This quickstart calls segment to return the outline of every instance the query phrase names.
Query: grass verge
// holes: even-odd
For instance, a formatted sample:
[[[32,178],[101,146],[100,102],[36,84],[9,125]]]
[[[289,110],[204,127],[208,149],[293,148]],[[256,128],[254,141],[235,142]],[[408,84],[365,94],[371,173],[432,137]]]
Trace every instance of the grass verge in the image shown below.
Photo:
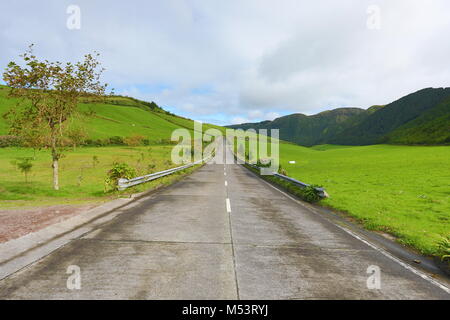
[[[138,175],[142,175],[178,166],[171,163],[170,158],[171,151],[173,146],[169,145],[155,145],[147,147],[101,147],[95,148],[91,147],[79,148],[66,154],[60,162],[60,191],[55,191],[52,187],[52,169],[50,163],[50,153],[46,150],[42,150],[35,153],[32,149],[22,148],[6,148],[0,149],[0,208],[9,209],[25,207],[46,206],[57,204],[74,204],[101,203],[119,197],[125,197],[131,194],[145,191],[172,183],[195,169],[195,167],[190,168],[126,190],[122,192],[105,192],[105,179],[108,171],[112,166],[114,162],[124,162],[135,168]],[[28,175],[28,182],[25,181],[25,177],[13,162],[19,158],[34,158],[32,170]]]
[[[356,147],[322,146],[314,148],[307,148],[290,144],[280,144],[281,164],[287,171],[289,176],[304,181],[324,186],[331,197],[320,202],[321,205],[337,210],[354,219],[367,229],[384,232],[395,236],[399,242],[414,248],[423,254],[430,255],[439,255],[439,240],[443,237],[448,237],[450,232],[450,147],[425,147],[380,145]]]

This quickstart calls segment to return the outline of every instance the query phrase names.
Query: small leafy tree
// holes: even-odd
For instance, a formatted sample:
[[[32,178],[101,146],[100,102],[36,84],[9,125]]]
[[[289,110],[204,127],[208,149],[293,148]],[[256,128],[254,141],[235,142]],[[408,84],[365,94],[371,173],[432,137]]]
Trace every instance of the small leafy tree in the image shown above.
[[[87,138],[87,134],[86,134],[84,129],[80,126],[73,126],[67,130],[67,135],[69,139],[69,142],[72,146],[74,151],[75,150],[77,146],[81,145]]]
[[[94,155],[93,154],[92,161],[93,168],[95,168],[98,163],[99,163],[98,156]]]
[[[26,184],[28,181],[28,176],[29,172],[31,172],[33,165],[31,162],[33,159],[28,157],[24,158],[19,158],[18,161],[13,162],[22,173],[24,174]]]
[[[97,59],[98,54],[88,54],[84,56],[84,61],[73,63],[51,62],[47,60],[39,60],[33,53],[33,44],[27,51],[20,56],[23,60],[22,66],[14,62],[9,63],[3,75],[3,80],[11,89],[9,96],[21,99],[21,104],[10,110],[5,116],[11,122],[11,133],[25,138],[32,132],[32,138],[28,139],[30,146],[37,148],[47,147],[51,149],[53,173],[53,186],[55,190],[59,190],[59,179],[58,162],[62,155],[64,147],[67,143],[66,132],[68,119],[72,117],[76,111],[78,101],[82,96],[91,100],[103,98],[107,84],[100,83],[100,76],[104,70]]]

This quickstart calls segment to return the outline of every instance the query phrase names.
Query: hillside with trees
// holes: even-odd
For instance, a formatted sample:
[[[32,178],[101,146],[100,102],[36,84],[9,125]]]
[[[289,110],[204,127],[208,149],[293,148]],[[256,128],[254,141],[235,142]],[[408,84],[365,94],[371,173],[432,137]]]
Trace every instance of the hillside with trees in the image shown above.
[[[450,88],[426,88],[401,98],[385,106],[376,105],[367,109],[351,108],[341,108],[323,112],[310,116],[302,114],[294,114],[278,118],[272,121],[265,121],[257,123],[249,123],[228,126],[232,128],[252,129],[280,129],[280,138],[304,146],[310,146],[324,144],[355,145],[367,145],[383,143],[402,144],[450,144]]]

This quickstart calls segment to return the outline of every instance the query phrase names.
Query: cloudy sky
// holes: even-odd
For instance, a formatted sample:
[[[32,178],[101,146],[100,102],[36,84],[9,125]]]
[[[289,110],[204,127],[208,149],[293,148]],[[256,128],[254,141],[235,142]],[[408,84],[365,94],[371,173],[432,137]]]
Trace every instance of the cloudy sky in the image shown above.
[[[103,77],[118,93],[156,102],[172,112],[198,120],[219,124],[225,124],[272,119],[278,116],[297,112],[312,114],[328,109],[345,106],[367,107],[390,102],[404,95],[423,88],[450,86],[450,0],[318,0],[314,1],[292,0],[155,0],[148,1],[60,0],[46,0],[34,1],[17,0],[0,2],[0,68],[4,69],[8,61],[17,59],[30,43],[35,43],[37,55],[44,58],[67,61],[79,60],[84,53],[95,51],[101,52],[101,60],[107,69]],[[67,13],[69,5],[76,5],[80,10],[80,28],[73,29],[77,21],[72,11]]]

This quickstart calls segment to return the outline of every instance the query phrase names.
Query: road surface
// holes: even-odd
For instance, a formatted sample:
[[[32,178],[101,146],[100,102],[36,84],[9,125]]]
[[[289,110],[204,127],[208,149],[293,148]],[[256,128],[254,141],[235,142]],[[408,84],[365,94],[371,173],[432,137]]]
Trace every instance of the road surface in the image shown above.
[[[367,244],[354,237],[329,221],[266,183],[240,165],[208,164],[178,183],[145,197],[122,209],[118,216],[84,235],[76,238],[57,250],[0,281],[0,299],[450,299],[449,294],[431,282],[422,278]],[[81,288],[68,288],[67,281],[72,272],[69,266],[79,266]],[[379,289],[367,286],[368,270],[371,266],[380,270]]]

